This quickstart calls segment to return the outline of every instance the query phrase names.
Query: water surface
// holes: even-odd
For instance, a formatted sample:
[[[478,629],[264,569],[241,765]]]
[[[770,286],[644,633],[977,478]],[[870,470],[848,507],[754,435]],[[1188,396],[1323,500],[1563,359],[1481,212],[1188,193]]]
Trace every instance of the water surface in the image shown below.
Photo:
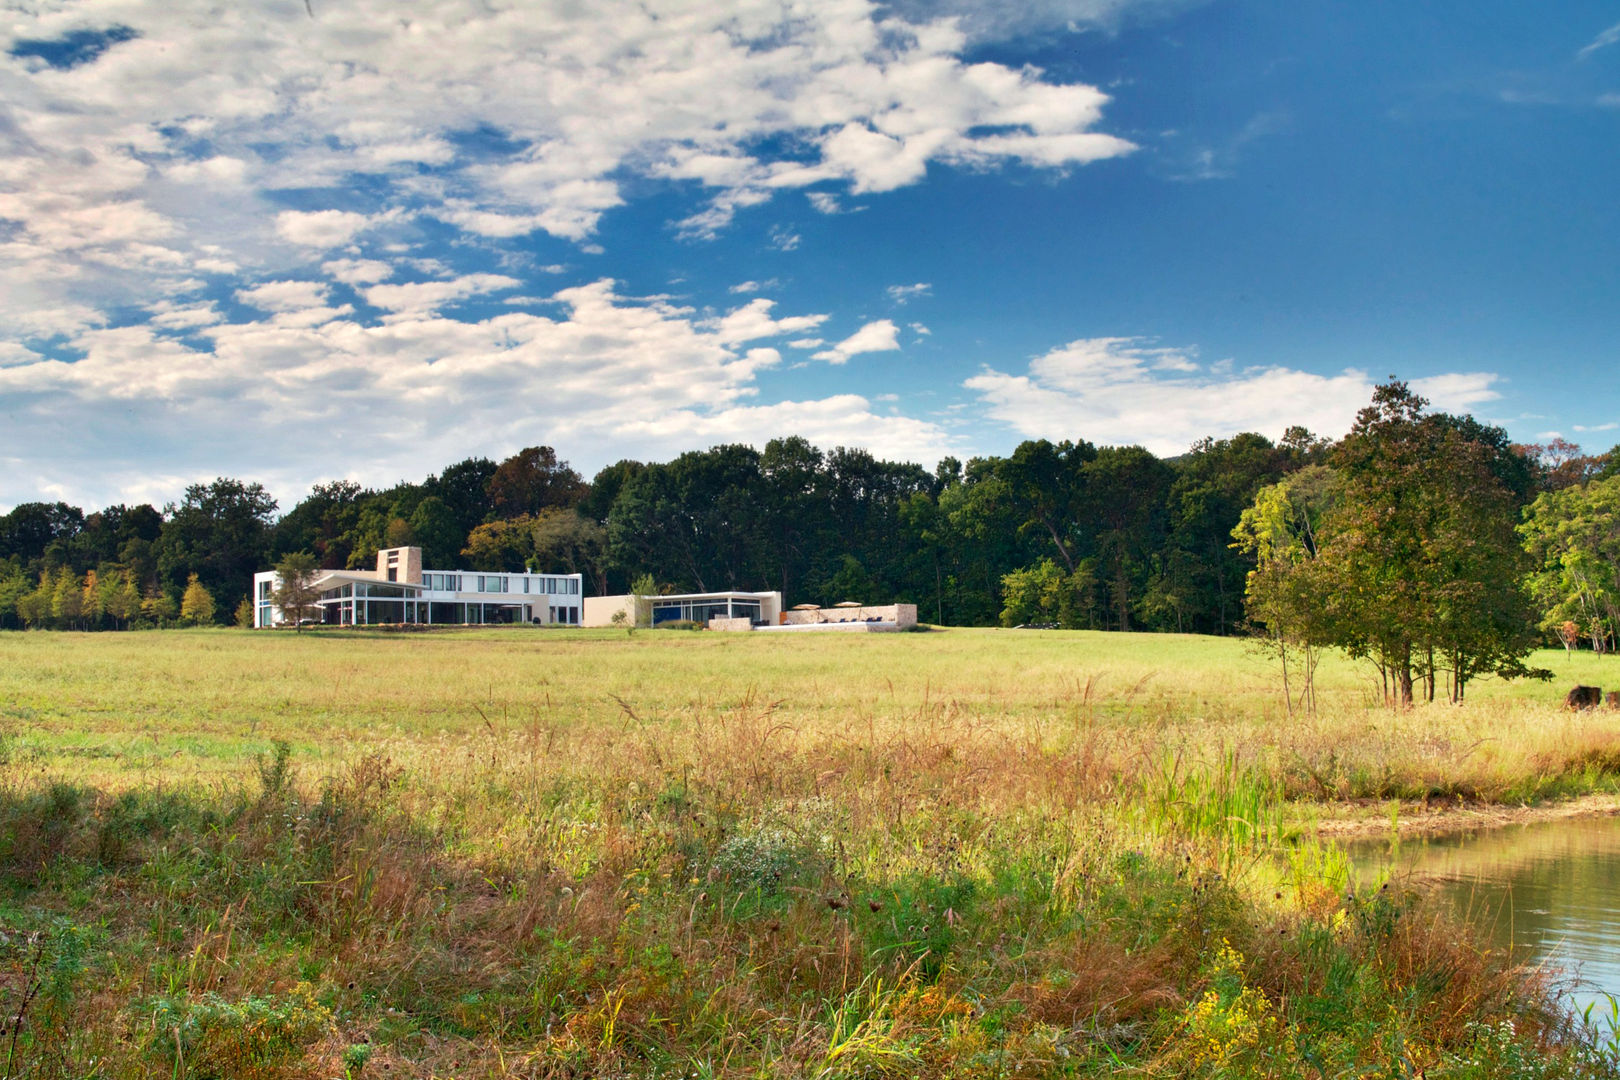
[[[1498,945],[1529,951],[1525,959],[1542,958],[1561,967],[1573,980],[1573,998],[1578,1008],[1607,994],[1620,995],[1620,817],[1570,819],[1402,841],[1393,847],[1388,841],[1361,841],[1349,849],[1360,877],[1384,868],[1432,883],[1461,916],[1486,929]]]

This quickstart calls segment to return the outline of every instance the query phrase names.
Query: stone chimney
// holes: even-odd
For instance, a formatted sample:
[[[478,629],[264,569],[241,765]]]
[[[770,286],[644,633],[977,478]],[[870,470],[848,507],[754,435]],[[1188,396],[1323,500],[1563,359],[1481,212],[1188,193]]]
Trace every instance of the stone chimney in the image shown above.
[[[379,550],[377,558],[377,572],[383,580],[414,584],[420,584],[422,580],[422,550],[415,546]]]

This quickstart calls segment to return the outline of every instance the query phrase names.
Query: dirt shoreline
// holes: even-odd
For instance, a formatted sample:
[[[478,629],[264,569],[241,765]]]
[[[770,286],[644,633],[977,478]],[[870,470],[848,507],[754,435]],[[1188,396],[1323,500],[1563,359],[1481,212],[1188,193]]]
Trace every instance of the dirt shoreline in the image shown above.
[[[1404,838],[1470,831],[1576,818],[1620,815],[1620,794],[1591,794],[1534,806],[1511,806],[1488,804],[1400,803],[1396,824],[1399,835]],[[1316,835],[1322,839],[1355,840],[1387,835],[1391,829],[1388,801],[1367,801],[1348,811],[1359,816],[1322,818],[1313,825]]]

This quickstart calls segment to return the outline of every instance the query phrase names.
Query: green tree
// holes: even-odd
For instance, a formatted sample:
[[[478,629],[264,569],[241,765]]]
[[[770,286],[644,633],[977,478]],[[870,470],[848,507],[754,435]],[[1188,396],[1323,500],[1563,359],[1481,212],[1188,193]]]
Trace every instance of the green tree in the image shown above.
[[[234,625],[241,629],[251,629],[254,625],[254,606],[250,597],[244,596],[236,607],[233,619]]]
[[[37,584],[17,601],[18,614],[22,621],[31,628],[37,628],[47,625],[52,616],[52,603],[55,590],[55,582],[49,574],[41,572]]]
[[[133,572],[126,570],[116,584],[116,588],[109,598],[106,606],[108,612],[114,619],[122,622],[126,630],[142,615],[142,598]]]
[[[83,584],[80,578],[66,567],[62,567],[55,576],[51,605],[51,616],[58,626],[64,628],[73,628],[80,625],[83,600]]]
[[[1009,627],[1033,623],[1053,623],[1065,629],[1078,628],[1089,623],[1089,611],[1096,584],[1089,560],[1083,560],[1071,573],[1048,557],[1033,566],[1003,575],[1002,590],[1004,605],[1001,614],[1001,625]]]
[[[1099,565],[1099,576],[1108,591],[1114,610],[1116,628],[1125,632],[1131,628],[1130,615],[1134,599],[1144,590],[1152,567],[1152,556],[1164,543],[1166,497],[1174,476],[1171,467],[1141,447],[1105,447],[1085,467],[1086,498],[1084,512],[1094,525],[1093,542]]]
[[[651,598],[658,594],[658,585],[650,573],[642,573],[631,584],[631,593],[634,612],[634,625],[638,627],[646,627],[651,625],[652,609]]]
[[[494,513],[507,518],[523,515],[535,515],[546,509],[556,507],[571,508],[579,503],[588,490],[583,478],[564,461],[559,460],[554,449],[548,446],[527,447],[501,463],[489,479],[487,489]]]
[[[583,575],[598,595],[605,595],[607,586],[608,544],[606,529],[597,522],[586,518],[573,509],[549,508],[534,516],[530,525],[531,544],[530,567],[537,572],[576,573]]]
[[[1460,701],[1468,681],[1487,671],[1507,677],[1534,673],[1522,661],[1535,644],[1529,632],[1534,621],[1522,578],[1526,563],[1514,529],[1520,501],[1514,486],[1529,490],[1528,473],[1500,430],[1463,418],[1423,412],[1427,403],[1398,380],[1377,387],[1372,401],[1331,457],[1342,484],[1334,511],[1328,516],[1323,555],[1331,580],[1339,642],[1352,656],[1372,658],[1383,677],[1387,695],[1404,706],[1414,701],[1416,680],[1425,680],[1432,700],[1441,670],[1450,672],[1450,695]]]
[[[181,600],[180,615],[183,620],[195,626],[212,624],[216,607],[213,595],[201,582],[198,574],[192,573],[189,578]]]
[[[0,627],[20,627],[24,621],[20,612],[20,605],[33,588],[33,584],[29,577],[13,563],[0,577]]]
[[[533,560],[534,552],[533,520],[528,514],[519,517],[488,522],[478,526],[468,535],[467,545],[461,552],[472,570],[515,573],[524,571]]]
[[[158,571],[166,586],[177,586],[195,572],[203,586],[212,593],[230,595],[247,591],[254,573],[268,561],[271,537],[271,521],[277,504],[259,484],[221,478],[211,483],[188,486],[181,502],[172,508],[158,544]]]
[[[436,495],[422,498],[410,515],[409,522],[417,545],[422,548],[424,567],[448,569],[456,565],[460,550],[467,543],[468,533],[460,529],[455,516],[443,500]]]
[[[1541,494],[1527,511],[1520,532],[1535,569],[1529,579],[1529,587],[1542,615],[1541,628],[1553,631],[1568,621],[1590,640],[1595,651],[1606,651],[1620,636],[1620,473],[1612,477]]]
[[[98,628],[105,613],[105,596],[101,581],[96,570],[92,568],[87,572],[82,588],[80,607],[87,626],[91,628]]]
[[[290,620],[298,633],[305,621],[318,611],[319,593],[314,584],[318,570],[316,559],[310,552],[292,552],[284,556],[276,566],[277,583],[272,595],[272,601],[281,613],[283,620]]]
[[[1245,606],[1251,625],[1280,664],[1284,697],[1291,716],[1297,705],[1293,682],[1299,682],[1297,706],[1316,712],[1315,673],[1322,652],[1339,641],[1329,602],[1332,587],[1320,558],[1325,519],[1337,500],[1336,481],[1332,471],[1320,466],[1310,466],[1282,481],[1261,489],[1232,532],[1236,547],[1255,562],[1245,580]]]
[[[144,618],[159,629],[163,629],[175,618],[177,607],[173,597],[165,590],[157,586],[153,586],[142,600],[141,613]]]

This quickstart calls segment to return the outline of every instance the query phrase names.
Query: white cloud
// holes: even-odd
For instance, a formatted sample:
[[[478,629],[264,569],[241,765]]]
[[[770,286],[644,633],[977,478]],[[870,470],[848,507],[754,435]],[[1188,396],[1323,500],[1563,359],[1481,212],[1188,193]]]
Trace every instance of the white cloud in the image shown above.
[[[750,280],[738,283],[729,287],[728,291],[733,294],[750,294],[778,288],[781,283],[775,277],[767,280],[760,281]]]
[[[823,360],[835,365],[845,364],[853,355],[899,349],[898,328],[891,320],[883,319],[866,323],[856,332],[827,350],[813,354],[812,359]]]
[[[448,280],[412,283],[374,285],[364,290],[363,296],[370,305],[397,313],[420,315],[435,312],[443,306],[486,293],[519,286],[523,283],[515,278],[494,274],[471,274]]]
[[[1620,22],[1602,31],[1588,44],[1578,51],[1577,58],[1584,59],[1591,54],[1604,48],[1620,43]]]
[[[324,262],[321,269],[335,280],[351,286],[374,284],[384,281],[393,276],[394,270],[389,263],[378,260],[354,259],[343,259]]]
[[[172,301],[161,301],[150,306],[152,325],[169,330],[180,330],[211,325],[224,320],[212,301],[189,303],[176,303]]]
[[[1596,425],[1573,425],[1573,431],[1584,433],[1593,433],[1610,431],[1620,429],[1620,422],[1611,422],[1606,424]]]
[[[911,300],[928,295],[931,291],[931,284],[919,282],[911,285],[892,285],[887,287],[886,292],[892,302],[898,305],[903,305]]]
[[[346,244],[371,223],[365,214],[334,210],[321,210],[312,212],[284,211],[276,216],[276,231],[281,238],[298,245],[318,249],[328,249]]]
[[[43,359],[40,355],[28,349],[20,344],[8,342],[0,342],[0,368],[28,363],[37,363]]]
[[[1098,131],[1109,96],[1091,85],[1061,81],[1033,67],[964,60],[971,31],[1011,19],[1016,6],[1000,2],[968,12],[918,6],[899,15],[869,0],[724,0],[698,5],[672,0],[469,6],[461,0],[421,0],[404,12],[387,0],[317,4],[312,16],[299,4],[81,0],[14,7],[0,26],[0,216],[17,225],[0,252],[0,287],[10,302],[0,317],[13,330],[30,312],[125,308],[164,298],[197,273],[286,275],[316,254],[371,240],[383,225],[419,244],[431,216],[479,243],[545,232],[590,250],[600,217],[652,182],[686,187],[707,200],[682,228],[703,237],[785,190],[806,190],[817,210],[833,211],[844,193],[887,191],[923,180],[929,166],[1067,168],[1132,152],[1132,143]],[[99,25],[127,25],[134,33],[93,60],[65,70],[9,54],[10,46]],[[1037,24],[1107,23],[1127,0],[1041,0]],[[798,246],[798,232],[780,227],[771,242],[784,251]],[[344,190],[344,208],[318,208],[321,191]],[[312,209],[285,210],[288,190],[298,190]]]
[[[1102,444],[1139,444],[1160,455],[1180,454],[1199,438],[1256,431],[1276,438],[1290,425],[1300,424],[1323,436],[1337,437],[1349,429],[1358,410],[1369,402],[1374,382],[1362,371],[1348,370],[1336,375],[1322,375],[1280,367],[1220,371],[1197,363],[1195,350],[1162,347],[1134,338],[1079,339],[1033,359],[1023,375],[989,369],[962,384],[977,394],[985,414],[1027,437],[1084,438]],[[1412,380],[1410,385],[1440,409],[1455,410],[1495,398],[1495,374],[1469,373]]]
[[[1410,379],[1408,384],[1412,390],[1426,398],[1434,409],[1447,412],[1466,413],[1476,406],[1500,398],[1500,393],[1493,388],[1498,379],[1497,375],[1481,373],[1458,373]]]
[[[916,334],[920,336],[930,336],[932,332],[928,326],[918,322],[914,322],[910,324],[910,329]]]
[[[825,215],[834,215],[845,212],[841,201],[837,195],[831,192],[821,191],[812,191],[807,193],[807,199],[816,211]]]
[[[732,344],[813,330],[824,322],[827,316],[823,314],[791,317],[779,320],[772,318],[770,313],[776,302],[763,298],[755,298],[746,305],[707,325],[713,329],[718,340],[726,344]]]
[[[666,300],[632,301],[616,295],[608,280],[559,291],[549,316],[509,310],[475,322],[447,318],[429,309],[443,298],[394,295],[402,310],[383,325],[365,325],[344,309],[327,308],[323,283],[285,280],[242,290],[243,300],[273,312],[262,319],[195,327],[182,339],[151,326],[82,330],[69,342],[84,358],[63,364],[16,349],[0,354],[0,397],[12,406],[0,458],[27,448],[27,469],[0,469],[0,505],[35,497],[52,486],[80,504],[97,505],[127,497],[171,498],[184,483],[223,474],[259,479],[290,499],[339,467],[372,484],[423,474],[477,452],[499,457],[540,440],[568,448],[570,458],[587,469],[632,453],[645,457],[669,454],[711,441],[764,441],[788,431],[913,459],[932,459],[955,444],[929,421],[875,416],[867,399],[854,395],[772,403],[757,403],[757,374],[782,362],[777,349],[748,343],[822,316],[774,317],[760,298],[721,319],[706,320]],[[135,446],[164,463],[159,469],[131,456]]]
[[[234,294],[238,302],[271,312],[285,312],[324,306],[330,290],[324,283],[308,281],[287,280],[266,283],[255,287],[239,290]]]

